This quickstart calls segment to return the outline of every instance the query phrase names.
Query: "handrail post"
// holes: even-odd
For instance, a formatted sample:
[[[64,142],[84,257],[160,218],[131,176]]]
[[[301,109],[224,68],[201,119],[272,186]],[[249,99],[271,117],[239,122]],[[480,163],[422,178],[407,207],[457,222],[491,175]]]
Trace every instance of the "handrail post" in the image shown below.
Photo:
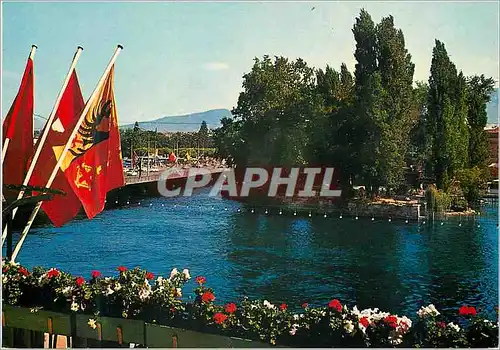
[[[13,239],[12,234],[13,218],[12,220],[13,212],[9,213],[8,212],[6,225],[7,235],[7,239],[6,256],[10,262],[10,260],[13,252]]]

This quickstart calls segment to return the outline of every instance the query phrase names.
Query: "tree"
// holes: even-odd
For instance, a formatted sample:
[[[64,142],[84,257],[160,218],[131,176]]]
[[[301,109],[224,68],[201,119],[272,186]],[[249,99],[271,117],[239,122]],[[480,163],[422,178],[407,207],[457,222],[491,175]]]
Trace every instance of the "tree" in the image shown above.
[[[407,155],[409,134],[412,127],[412,121],[413,83],[414,65],[411,60],[411,56],[405,47],[405,41],[402,31],[395,28],[393,16],[389,16],[382,19],[376,28],[377,43],[376,48],[378,67],[380,74],[382,93],[382,108],[386,119],[380,121],[380,158],[378,172],[382,182],[386,187],[396,189],[404,183],[405,159]]]
[[[236,126],[240,129],[235,136],[235,142],[244,143],[248,154],[244,159],[234,159],[237,164],[245,160],[248,164],[257,165],[264,165],[268,164],[288,166],[306,164],[310,150],[310,146],[308,134],[316,121],[319,104],[315,90],[314,70],[308,67],[306,63],[300,58],[295,61],[290,61],[283,57],[275,57],[274,62],[267,55],[261,60],[256,58],[251,71],[243,76],[243,90],[240,94],[237,105],[232,112],[235,121],[242,121]]]
[[[467,78],[467,104],[468,108],[467,115],[467,120],[469,128],[469,168],[476,166],[480,167],[485,167],[489,158],[489,147],[487,135],[484,129],[487,123],[487,119],[486,104],[491,101],[491,96],[494,90],[495,82],[493,78],[487,78],[483,75],[479,76],[478,75]]]
[[[380,143],[386,117],[383,108],[383,97],[384,93],[381,76],[377,64],[377,33],[375,25],[368,12],[362,9],[360,15],[356,20],[352,31],[356,42],[355,57],[357,62],[355,66],[355,104],[352,116],[354,133],[358,140],[352,145],[361,165],[361,174],[363,182],[367,187],[368,192],[377,192],[381,184],[380,163]]]
[[[431,145],[432,151],[429,164],[431,173],[435,176],[438,188],[446,190],[456,173],[465,166],[468,158],[468,150],[463,147],[468,145],[466,127],[467,106],[466,101],[465,79],[461,73],[457,75],[457,69],[450,59],[443,43],[436,39],[431,65],[429,81],[427,132],[428,141]]]

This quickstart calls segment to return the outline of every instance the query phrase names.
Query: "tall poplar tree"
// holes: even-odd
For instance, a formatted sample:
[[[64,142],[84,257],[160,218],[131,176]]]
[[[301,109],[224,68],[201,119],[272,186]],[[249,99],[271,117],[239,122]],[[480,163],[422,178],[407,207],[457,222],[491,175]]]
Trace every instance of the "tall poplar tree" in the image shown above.
[[[466,90],[465,80],[462,73],[457,75],[457,69],[449,57],[444,44],[436,39],[430,71],[427,128],[427,136],[432,148],[432,153],[429,164],[431,172],[435,177],[438,188],[446,190],[457,172],[465,166],[468,160],[468,146]]]
[[[487,135],[484,129],[487,123],[487,117],[486,104],[491,101],[491,96],[494,90],[495,82],[493,78],[487,78],[483,75],[479,76],[472,76],[467,79],[467,99],[468,109],[467,118],[469,129],[469,168],[476,166],[481,167],[486,167],[489,157],[489,147]]]

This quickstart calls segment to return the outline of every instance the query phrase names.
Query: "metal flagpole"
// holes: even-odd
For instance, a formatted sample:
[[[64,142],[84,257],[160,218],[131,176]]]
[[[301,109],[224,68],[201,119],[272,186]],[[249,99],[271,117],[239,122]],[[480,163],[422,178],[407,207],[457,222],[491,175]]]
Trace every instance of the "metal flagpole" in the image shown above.
[[[5,158],[6,152],[8,148],[10,140],[9,138],[6,138],[3,145],[2,152],[2,165]],[[28,59],[29,59],[33,60],[37,47],[36,45],[32,45],[32,46],[29,57]],[[3,238],[3,234],[2,237]],[[1,240],[3,241],[3,239]]]
[[[91,106],[105,81],[120,52],[124,48],[120,45],[118,45],[103,74],[92,94],[88,100],[83,111],[82,112],[78,121],[74,128],[56,165],[50,177],[47,182],[46,188],[50,188],[63,161],[70,146]],[[29,219],[27,224],[22,233],[12,255],[11,261],[14,262],[37,214],[43,202],[38,202]]]
[[[43,134],[41,135],[39,144],[36,150],[29,168],[22,185],[26,186],[29,182],[40,154],[49,132],[51,126],[54,119],[59,106],[60,102],[68,84],[72,74],[75,68],[80,55],[83,50],[79,45],[74,56],[68,72],[58,96],[57,97],[51,113],[49,117],[43,130]],[[6,227],[2,234],[2,247],[4,243],[7,233],[7,229]],[[24,191],[20,191],[18,195],[17,200],[21,199],[24,195]],[[12,220],[15,216],[18,209],[19,208],[15,207],[12,213]]]

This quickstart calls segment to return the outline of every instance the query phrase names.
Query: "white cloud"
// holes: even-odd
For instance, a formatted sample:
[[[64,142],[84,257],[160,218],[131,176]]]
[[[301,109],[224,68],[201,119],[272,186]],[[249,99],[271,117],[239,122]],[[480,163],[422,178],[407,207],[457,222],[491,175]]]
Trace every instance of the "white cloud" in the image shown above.
[[[229,69],[229,65],[223,62],[209,62],[204,65],[205,70],[216,71]]]

